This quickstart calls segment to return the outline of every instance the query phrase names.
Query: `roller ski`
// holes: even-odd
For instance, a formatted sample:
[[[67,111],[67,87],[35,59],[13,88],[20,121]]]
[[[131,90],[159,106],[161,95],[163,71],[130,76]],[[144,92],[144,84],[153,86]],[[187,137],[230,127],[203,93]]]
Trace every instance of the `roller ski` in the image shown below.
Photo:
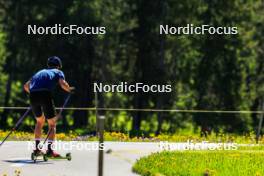
[[[42,157],[43,161],[47,162],[49,159],[54,160],[62,160],[67,159],[65,160],[71,161],[72,157],[71,158],[71,153],[68,153],[64,156],[61,155],[53,151],[49,152],[46,152],[46,153],[42,151],[38,150],[34,150],[32,154],[31,155],[31,160],[35,163],[36,163],[38,159]]]
[[[48,151],[45,155],[44,153],[43,159],[44,161],[48,161],[49,159],[54,160],[62,160],[67,159],[65,160],[71,161],[72,157],[71,158],[71,153],[68,153],[64,156],[61,155],[53,151]]]

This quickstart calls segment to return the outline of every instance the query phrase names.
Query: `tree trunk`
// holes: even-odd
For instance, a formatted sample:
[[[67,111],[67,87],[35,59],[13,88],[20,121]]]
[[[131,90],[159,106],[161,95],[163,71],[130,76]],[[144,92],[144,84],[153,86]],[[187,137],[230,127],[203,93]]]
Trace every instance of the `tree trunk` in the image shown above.
[[[9,105],[9,103],[11,95],[11,87],[13,79],[13,73],[11,72],[8,78],[8,80],[6,84],[6,92],[4,102],[4,107],[8,107]],[[1,115],[1,119],[0,123],[1,128],[7,128],[7,119],[9,111],[8,109],[4,109],[4,110]]]
[[[141,111],[138,111],[134,113],[132,124],[132,130],[135,132],[140,130],[141,123],[142,113]],[[134,105],[135,103],[135,108],[142,108],[142,94],[138,94],[140,95],[136,95],[135,101]]]
[[[92,71],[93,71],[95,54],[94,49],[92,38],[88,38],[88,39],[83,40],[79,47],[79,51],[78,56],[76,56],[77,59],[79,55],[84,57],[79,59],[80,69],[79,68],[78,73],[76,76],[78,76],[78,85],[76,93],[75,98],[76,96],[76,105],[80,107],[91,107],[93,98],[94,97],[92,87]],[[87,127],[88,125],[88,111],[80,111],[78,110],[74,112],[74,127],[77,128]],[[87,54],[87,48],[89,48],[89,52]],[[83,65],[87,65],[87,67],[83,67]]]

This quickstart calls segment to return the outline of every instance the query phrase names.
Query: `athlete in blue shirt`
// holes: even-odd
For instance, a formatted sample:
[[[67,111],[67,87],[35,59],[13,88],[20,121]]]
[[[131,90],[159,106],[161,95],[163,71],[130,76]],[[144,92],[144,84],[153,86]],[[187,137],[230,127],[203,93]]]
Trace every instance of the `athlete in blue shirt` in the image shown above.
[[[36,119],[35,134],[36,150],[33,151],[36,155],[42,152],[39,145],[41,139],[41,135],[42,129],[45,123],[45,118],[48,121],[49,129],[51,132],[48,139],[48,147],[47,154],[53,157],[57,157],[61,156],[52,150],[52,145],[54,141],[56,133],[56,112],[54,102],[52,95],[52,92],[58,83],[61,88],[67,92],[71,92],[74,88],[69,86],[65,79],[64,73],[60,70],[62,67],[62,63],[59,57],[54,56],[49,58],[47,64],[49,68],[38,71],[24,86],[25,91],[29,94],[31,107]]]

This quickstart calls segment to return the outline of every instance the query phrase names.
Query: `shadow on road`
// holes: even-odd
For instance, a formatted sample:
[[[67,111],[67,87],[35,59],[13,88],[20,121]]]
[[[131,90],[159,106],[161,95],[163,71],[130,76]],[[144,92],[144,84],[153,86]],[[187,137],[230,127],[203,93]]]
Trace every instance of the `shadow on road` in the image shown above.
[[[20,159],[18,160],[2,160],[5,162],[17,164],[41,164],[41,165],[44,164],[44,165],[48,164],[52,164],[53,163],[42,161],[38,161],[35,163],[31,160],[27,159],[22,160],[24,159]]]

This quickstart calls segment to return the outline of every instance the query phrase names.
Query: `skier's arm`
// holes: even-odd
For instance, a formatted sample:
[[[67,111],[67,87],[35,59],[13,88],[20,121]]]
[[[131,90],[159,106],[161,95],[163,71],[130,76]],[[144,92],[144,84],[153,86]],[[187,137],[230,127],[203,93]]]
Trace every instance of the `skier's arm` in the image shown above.
[[[30,86],[30,80],[28,81],[24,84],[24,90],[28,93],[30,93],[29,86],[30,88],[29,84]]]
[[[74,87],[70,87],[68,83],[63,79],[59,79],[59,84],[61,88],[67,92],[71,93],[74,89]]]

